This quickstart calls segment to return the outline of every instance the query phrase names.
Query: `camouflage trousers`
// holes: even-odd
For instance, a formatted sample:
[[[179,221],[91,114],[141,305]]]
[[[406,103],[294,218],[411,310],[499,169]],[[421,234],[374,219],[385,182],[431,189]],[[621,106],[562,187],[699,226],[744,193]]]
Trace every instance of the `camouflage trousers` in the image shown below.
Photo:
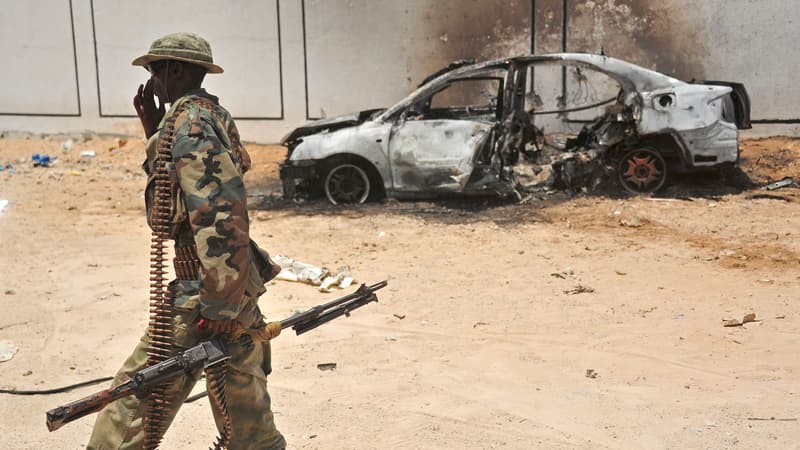
[[[225,380],[225,394],[233,429],[232,439],[228,447],[231,450],[254,450],[283,449],[287,446],[284,438],[275,426],[266,384],[268,375],[271,371],[269,342],[247,346],[235,345],[230,347],[231,355]],[[144,436],[143,424],[144,402],[131,395],[114,402],[101,411],[97,417],[87,450],[130,450],[142,448]],[[175,319],[175,353],[203,341],[202,337],[194,324],[200,312],[194,311],[179,311]],[[170,423],[202,374],[202,368],[172,380],[166,391],[172,405],[169,417]],[[112,386],[128,381],[135,372],[146,366],[148,339],[145,335],[116,375]],[[223,424],[219,412],[212,408],[213,416],[218,428]]]

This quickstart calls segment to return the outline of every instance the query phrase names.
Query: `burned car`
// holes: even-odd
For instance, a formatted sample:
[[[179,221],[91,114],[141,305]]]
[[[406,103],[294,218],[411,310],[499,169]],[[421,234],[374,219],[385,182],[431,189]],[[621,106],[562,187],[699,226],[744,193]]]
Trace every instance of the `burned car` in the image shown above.
[[[749,128],[750,104],[743,84],[707,81],[689,83],[606,55],[567,53],[509,58],[479,63],[455,63],[431,77],[407,97],[391,107],[311,122],[290,132],[282,141],[289,153],[280,170],[285,197],[324,196],[332,203],[358,203],[386,196],[400,198],[434,197],[443,194],[519,194],[520,184],[514,168],[526,164],[535,167],[550,166],[549,184],[566,188],[590,187],[602,180],[615,180],[624,189],[637,194],[660,190],[670,173],[736,166],[739,160],[738,129]],[[540,95],[559,82],[545,73],[548,67],[564,71],[563,93],[554,96],[550,109]],[[592,103],[590,82],[600,75],[611,97]],[[568,114],[600,110],[600,114],[585,120],[566,120]],[[588,104],[572,107],[566,101],[581,96]],[[558,129],[558,119],[570,126],[580,123],[580,130]],[[566,82],[568,68],[576,82],[571,94]],[[544,132],[547,127],[556,129],[551,135]]]

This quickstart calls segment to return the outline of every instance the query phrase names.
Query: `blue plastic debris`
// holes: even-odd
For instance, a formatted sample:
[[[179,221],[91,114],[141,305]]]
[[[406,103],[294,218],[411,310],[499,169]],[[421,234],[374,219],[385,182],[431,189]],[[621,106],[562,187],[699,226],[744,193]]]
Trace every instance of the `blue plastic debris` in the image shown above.
[[[45,154],[39,155],[41,154],[35,153],[32,155],[32,159],[34,167],[40,166],[43,167],[48,167],[50,164],[51,160],[49,155]]]

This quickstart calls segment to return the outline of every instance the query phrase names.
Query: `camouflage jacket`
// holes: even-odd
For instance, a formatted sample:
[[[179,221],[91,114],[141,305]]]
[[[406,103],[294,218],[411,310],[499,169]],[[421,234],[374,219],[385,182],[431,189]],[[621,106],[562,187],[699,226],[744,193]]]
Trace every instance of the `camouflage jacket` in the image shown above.
[[[198,303],[202,316],[214,320],[232,319],[237,317],[247,294],[257,297],[263,292],[263,281],[259,278],[253,284],[253,277],[258,275],[258,269],[253,265],[251,253],[258,253],[258,246],[250,246],[246,190],[243,181],[243,175],[250,165],[249,156],[240,142],[238,131],[229,113],[218,104],[217,98],[200,89],[189,92],[174,103],[163,119],[157,132],[148,140],[147,159],[143,166],[151,181],[158,139],[167,119],[178,112],[175,124],[175,135],[172,152],[172,163],[167,165],[173,184],[171,236],[179,246],[196,245],[201,267],[199,280],[181,280],[179,285],[182,292],[177,293],[176,306],[188,308]],[[149,182],[145,195],[149,224],[153,203],[153,183]]]

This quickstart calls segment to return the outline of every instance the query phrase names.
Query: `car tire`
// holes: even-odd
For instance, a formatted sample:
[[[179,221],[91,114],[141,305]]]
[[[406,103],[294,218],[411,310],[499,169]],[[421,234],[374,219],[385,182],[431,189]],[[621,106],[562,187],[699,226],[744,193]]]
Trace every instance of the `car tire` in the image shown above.
[[[327,198],[332,205],[351,204],[360,204],[366,202],[372,192],[373,188],[368,172],[360,163],[351,161],[352,162],[342,162],[333,164],[326,174],[323,185],[324,192]]]
[[[663,156],[656,149],[649,147],[636,147],[626,152],[619,160],[617,164],[618,179],[622,187],[627,191],[634,194],[640,194],[653,193],[662,188],[666,181],[667,175],[667,165]]]

